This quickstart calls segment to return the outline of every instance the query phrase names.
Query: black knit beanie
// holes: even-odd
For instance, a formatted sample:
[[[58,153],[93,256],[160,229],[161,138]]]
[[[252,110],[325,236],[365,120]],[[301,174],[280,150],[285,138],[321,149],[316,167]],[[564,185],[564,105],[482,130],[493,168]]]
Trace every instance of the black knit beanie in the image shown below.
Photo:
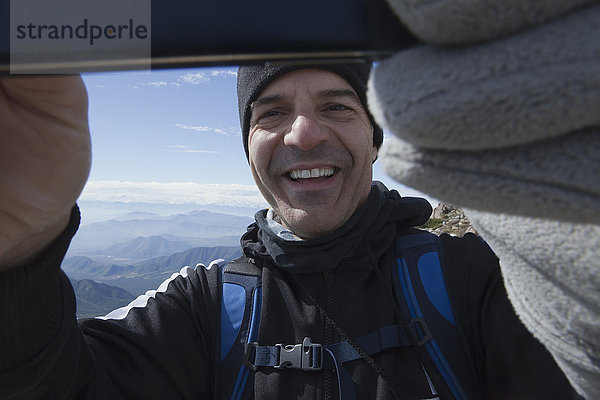
[[[368,110],[366,98],[367,81],[371,70],[371,63],[351,63],[345,64],[333,63],[331,64],[299,65],[245,66],[239,67],[237,78],[237,90],[239,114],[244,148],[247,158],[249,158],[248,141],[251,113],[251,105],[260,95],[267,85],[279,77],[292,71],[302,69],[323,69],[334,73],[342,77],[351,85],[358,95],[368,115],[373,126],[373,143],[378,149],[383,142],[383,131],[375,122]]]

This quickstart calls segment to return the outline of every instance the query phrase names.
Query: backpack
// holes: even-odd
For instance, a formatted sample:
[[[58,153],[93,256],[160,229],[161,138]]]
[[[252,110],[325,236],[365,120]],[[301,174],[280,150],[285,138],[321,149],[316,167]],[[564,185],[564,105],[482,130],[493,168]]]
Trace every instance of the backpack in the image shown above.
[[[396,300],[409,322],[408,332],[399,325],[383,327],[367,335],[352,340],[362,351],[372,355],[389,348],[401,346],[416,346],[428,377],[433,376],[437,393],[443,398],[466,399],[481,398],[477,378],[464,335],[457,324],[452,301],[449,295],[444,274],[442,246],[438,236],[424,231],[418,233],[400,236],[396,240],[396,265],[393,269],[394,278],[393,287]],[[215,398],[250,399],[253,393],[253,385],[247,382],[258,367],[295,368],[306,370],[317,370],[323,368],[335,369],[338,377],[338,387],[341,400],[355,400],[354,383],[342,364],[362,357],[348,342],[325,345],[312,343],[308,337],[301,343],[290,345],[261,346],[256,341],[260,314],[261,292],[261,270],[247,259],[241,258],[228,264],[220,265],[222,283],[220,342],[218,351]]]

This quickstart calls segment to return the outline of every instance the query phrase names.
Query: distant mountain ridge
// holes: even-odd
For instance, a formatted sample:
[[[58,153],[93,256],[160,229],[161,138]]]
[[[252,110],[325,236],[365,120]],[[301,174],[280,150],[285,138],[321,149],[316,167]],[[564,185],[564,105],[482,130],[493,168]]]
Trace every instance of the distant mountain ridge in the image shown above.
[[[66,259],[62,262],[62,267],[69,277],[76,279],[104,279],[115,276],[122,275],[126,275],[133,272],[135,267],[131,265],[107,264],[97,261],[85,256],[74,256]]]
[[[96,282],[88,279],[80,280],[71,279],[71,283],[75,292],[77,300],[77,318],[89,318],[104,315],[115,309],[129,304],[136,296],[123,289],[118,287]]]
[[[115,257],[133,259],[147,259],[172,254],[178,252],[184,251],[190,248],[190,243],[183,241],[169,240],[161,236],[155,235],[154,236],[144,237],[141,236],[124,243],[118,243],[111,246],[96,253],[107,254]]]
[[[212,212],[238,216],[243,216],[252,218],[258,210],[267,206],[266,201],[263,205],[257,204],[247,203],[236,206],[223,204],[206,204],[202,205],[194,203],[168,203],[124,201],[108,201],[79,199],[78,204],[82,212],[82,224],[86,225],[97,222],[100,222],[112,219],[120,219],[129,213],[147,213],[157,215],[168,215],[183,214],[197,210],[204,210]]]
[[[185,266],[195,267],[199,263],[207,264],[216,259],[233,260],[241,255],[239,239],[253,219],[246,216],[239,216],[200,210],[166,216],[142,209],[123,213],[110,220],[82,226],[74,238],[62,265],[63,269],[74,283],[78,304],[78,316],[101,315],[126,304],[136,296],[156,288],[165,280]],[[86,211],[82,209],[83,219]]]
[[[132,211],[109,219],[120,221],[125,221],[139,219],[156,219],[161,218],[161,215],[155,213],[138,211]]]
[[[217,259],[223,259],[228,262],[242,255],[241,246],[229,247],[218,246],[220,247],[199,247],[190,249],[183,252],[177,253],[167,256],[160,257],[144,261],[136,265],[136,269],[138,268],[144,271],[149,272],[153,271],[160,265],[165,266],[161,268],[178,270],[184,266],[188,265],[194,267],[198,264],[201,263],[207,266],[213,261]]]
[[[106,283],[120,287],[136,295],[141,294],[150,289],[156,289],[165,279],[185,266],[195,267],[199,262],[207,266],[215,259],[223,259],[228,262],[242,255],[240,246],[219,246],[217,247],[201,247],[193,248],[166,256],[157,257],[131,264],[120,264],[111,260],[103,262],[84,256],[74,256],[66,258],[61,266],[70,278],[79,280],[86,279],[91,279],[98,282]]]
[[[91,278],[89,279],[114,277],[116,275],[123,275],[132,274],[139,275],[158,272],[165,273],[177,271],[187,265],[195,267],[199,262],[207,265],[212,261],[216,259],[222,259],[230,261],[242,255],[240,246],[221,246],[219,247],[201,247],[193,248],[166,256],[156,257],[133,264],[103,263],[86,256],[76,256],[70,257],[64,260],[62,266],[63,270],[70,276],[80,279]]]
[[[143,244],[147,256],[167,255],[167,251],[182,251],[184,242],[188,247],[229,246],[238,245],[240,236],[254,220],[249,217],[195,210],[188,213],[166,216],[145,212],[137,212],[125,214],[118,218],[82,226],[74,238],[69,250],[69,255],[103,254],[114,256],[108,250],[113,250],[121,254],[126,251],[124,243],[135,240],[140,237],[151,238],[159,236],[168,241],[180,243],[161,243],[166,249],[161,253],[150,254],[149,249],[158,244]],[[136,254],[136,259],[145,258],[140,254]],[[127,252],[129,256],[135,253],[133,249]],[[134,246],[142,246],[141,239]]]

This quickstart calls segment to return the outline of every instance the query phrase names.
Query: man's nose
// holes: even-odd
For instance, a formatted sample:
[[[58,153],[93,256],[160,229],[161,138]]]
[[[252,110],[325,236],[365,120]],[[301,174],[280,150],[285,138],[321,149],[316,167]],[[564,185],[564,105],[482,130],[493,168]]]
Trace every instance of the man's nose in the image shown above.
[[[285,145],[297,148],[304,151],[310,151],[319,144],[328,140],[329,136],[329,131],[327,127],[322,124],[312,115],[299,114],[296,117],[289,132],[285,135],[284,140]]]

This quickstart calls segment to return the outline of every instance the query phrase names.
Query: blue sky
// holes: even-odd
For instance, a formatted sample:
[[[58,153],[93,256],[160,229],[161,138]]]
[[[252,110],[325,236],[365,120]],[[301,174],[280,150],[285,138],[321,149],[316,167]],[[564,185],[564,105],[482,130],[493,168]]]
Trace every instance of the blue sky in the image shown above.
[[[94,158],[91,180],[156,181],[160,182],[185,181],[208,183],[252,183],[241,145],[240,129],[237,120],[237,105],[235,95],[235,68],[226,69],[168,70],[156,72],[134,72],[84,75],[90,103],[89,116],[93,142]]]
[[[202,204],[212,203],[241,204],[259,208],[265,204],[254,185],[243,150],[238,119],[236,93],[236,67],[180,69],[85,74],[83,78],[87,87],[90,105],[89,113],[93,150],[93,165],[88,184],[82,196],[83,200],[130,201],[161,203],[188,202]],[[393,181],[382,172],[380,165],[375,163],[374,177],[405,195],[419,195],[415,191]]]

